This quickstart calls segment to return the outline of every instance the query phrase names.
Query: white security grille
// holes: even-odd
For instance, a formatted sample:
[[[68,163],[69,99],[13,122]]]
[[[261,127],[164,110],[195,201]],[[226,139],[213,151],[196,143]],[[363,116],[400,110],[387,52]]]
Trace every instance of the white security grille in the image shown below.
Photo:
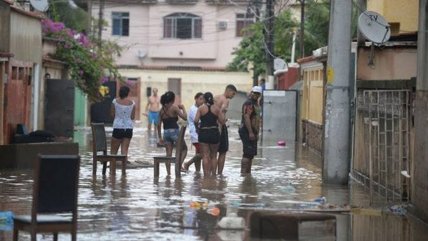
[[[354,162],[352,173],[354,177],[362,181],[370,187],[371,195],[374,191],[380,194],[389,202],[400,202],[409,200],[410,192],[409,178],[410,168],[410,154],[409,150],[410,146],[410,98],[411,92],[407,90],[365,90],[359,93],[357,115],[357,131],[356,136],[361,139],[355,143],[361,146],[355,150],[359,152]]]

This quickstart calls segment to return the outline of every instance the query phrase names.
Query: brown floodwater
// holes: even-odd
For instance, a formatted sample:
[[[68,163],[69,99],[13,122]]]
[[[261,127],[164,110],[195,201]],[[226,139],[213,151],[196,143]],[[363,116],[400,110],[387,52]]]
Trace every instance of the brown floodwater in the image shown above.
[[[78,208],[78,241],[127,240],[187,240],[250,240],[248,217],[250,212],[265,210],[280,212],[313,208],[313,199],[323,196],[333,209],[343,208],[345,212],[332,212],[336,217],[336,239],[305,236],[305,240],[396,241],[417,241],[428,240],[428,228],[425,224],[412,217],[404,217],[383,212],[388,205],[382,202],[382,198],[368,198],[369,191],[358,184],[352,183],[347,186],[323,185],[321,181],[320,159],[307,150],[295,150],[294,145],[278,146],[274,143],[265,143],[258,149],[259,155],[254,159],[252,175],[240,176],[241,145],[235,126],[230,129],[230,150],[227,154],[224,175],[212,178],[205,178],[194,171],[194,166],[179,179],[168,177],[162,164],[159,179],[153,179],[152,157],[164,154],[164,149],[156,147],[156,141],[153,136],[148,134],[145,128],[136,128],[129,152],[131,164],[125,176],[121,175],[120,168],[115,176],[102,176],[100,170],[96,177],[92,177],[91,131],[87,128],[76,130],[74,141],[79,142],[80,153],[82,160],[80,176]],[[32,175],[30,170],[0,170],[0,211],[11,211],[16,214],[26,214],[30,212],[32,188]],[[218,222],[224,217],[236,216],[244,218],[246,228],[238,230],[226,230],[218,227]],[[11,240],[12,231],[0,225],[0,240]],[[37,240],[52,240],[52,236],[40,234]],[[59,234],[59,240],[70,240],[69,234]],[[22,232],[19,240],[29,240],[29,235]],[[191,158],[195,149],[190,147],[187,159]],[[349,212],[349,206],[361,208]],[[111,135],[110,128],[107,135]]]

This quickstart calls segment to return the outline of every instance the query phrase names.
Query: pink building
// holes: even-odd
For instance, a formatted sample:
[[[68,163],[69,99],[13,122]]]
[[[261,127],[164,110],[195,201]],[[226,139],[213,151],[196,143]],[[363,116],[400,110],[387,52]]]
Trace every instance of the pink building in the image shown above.
[[[242,29],[255,21],[255,15],[251,11],[247,13],[248,1],[244,0],[233,1],[213,0],[127,0],[125,5],[122,1],[107,0],[104,9],[103,20],[109,24],[103,29],[102,36],[116,41],[125,48],[121,55],[117,60],[118,65],[123,66],[187,68],[216,70],[223,70],[233,57],[232,52],[242,39]],[[94,1],[92,7],[92,14],[93,18],[99,18],[99,1]]]

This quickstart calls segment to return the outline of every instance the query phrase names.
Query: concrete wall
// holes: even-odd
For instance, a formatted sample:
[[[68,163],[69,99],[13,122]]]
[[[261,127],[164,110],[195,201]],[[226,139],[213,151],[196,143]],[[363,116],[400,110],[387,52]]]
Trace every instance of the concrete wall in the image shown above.
[[[6,168],[13,169],[15,168],[20,169],[28,169],[33,168],[33,165],[37,159],[39,154],[52,155],[79,155],[79,148],[77,143],[48,142],[43,143],[36,143],[18,144],[0,145],[0,169]]]
[[[252,75],[248,72],[233,72],[211,71],[184,71],[162,70],[124,69],[120,69],[121,75],[130,78],[140,78],[141,82],[141,101],[140,99],[142,113],[144,113],[146,104],[147,106],[146,89],[147,87],[158,88],[160,96],[167,91],[169,78],[176,78],[181,79],[181,102],[188,110],[194,102],[194,95],[198,92],[205,92],[209,91],[216,95],[224,93],[225,87],[229,84],[234,84],[238,90],[248,93],[252,86]],[[140,119],[145,118],[141,114]]]
[[[392,23],[400,23],[400,32],[404,33],[409,32],[417,31],[418,27],[418,12],[419,6],[418,1],[414,0],[367,0],[367,10],[374,11],[379,13],[385,18],[387,22]]]
[[[0,1],[0,52],[9,52],[9,48],[10,38],[9,39],[10,31],[10,8],[9,4],[3,1]]]
[[[275,89],[283,90],[287,90],[296,83],[299,79],[299,67],[289,67],[287,72],[280,74],[277,77],[277,88]]]
[[[15,10],[11,12],[11,26],[12,30],[10,34],[10,51],[15,55],[14,59],[21,61],[26,61],[41,64],[42,58],[42,33],[40,19],[33,17],[27,16]]]
[[[417,54],[416,46],[401,46],[401,47],[378,49],[380,48],[375,48],[374,56],[372,65],[369,65],[370,48],[359,48],[358,52],[357,75],[357,80],[397,80],[410,79],[416,76]]]

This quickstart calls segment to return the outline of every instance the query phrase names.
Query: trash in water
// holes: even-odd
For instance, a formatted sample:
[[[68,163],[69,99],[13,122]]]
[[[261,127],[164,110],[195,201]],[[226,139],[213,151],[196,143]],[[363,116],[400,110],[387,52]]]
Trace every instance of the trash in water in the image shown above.
[[[230,216],[226,216],[221,219],[217,224],[219,228],[224,229],[244,229],[245,225],[245,222],[243,218],[236,215],[236,213],[232,213],[228,215]]]
[[[277,140],[277,145],[280,146],[285,146],[286,145],[286,141],[284,140],[279,140],[278,142]]]
[[[220,214],[220,209],[217,207],[212,207],[214,208],[209,208],[207,211],[207,213],[211,214],[213,216],[219,216]]]
[[[283,191],[286,193],[294,193],[296,190],[294,186],[289,182],[286,186],[282,188],[282,192]]]
[[[388,208],[390,209],[388,209],[391,213],[402,216],[406,215],[407,211],[406,207],[404,206],[406,205],[394,205],[390,207]]]
[[[5,231],[11,231],[13,228],[13,213],[10,211],[0,211],[0,230]]]
[[[235,200],[229,200],[229,204],[231,207],[238,208],[240,206],[241,202],[241,200],[233,199]]]
[[[312,201],[315,202],[322,204],[325,204],[326,202],[326,198],[323,196],[321,196],[316,198]]]
[[[190,207],[194,209],[201,209],[206,208],[208,207],[208,203],[206,202],[197,201],[193,201],[190,203]]]

